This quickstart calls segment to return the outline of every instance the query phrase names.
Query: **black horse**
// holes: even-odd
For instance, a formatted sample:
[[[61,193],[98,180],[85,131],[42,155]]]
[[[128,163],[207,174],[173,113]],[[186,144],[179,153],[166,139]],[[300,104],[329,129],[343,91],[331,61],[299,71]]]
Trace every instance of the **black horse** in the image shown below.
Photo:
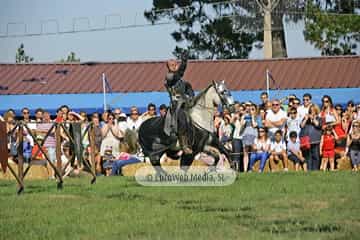
[[[187,132],[191,133],[189,137],[193,152],[192,154],[181,154],[180,165],[185,171],[191,165],[196,154],[204,152],[214,157],[215,161],[214,165],[216,165],[221,154],[225,154],[228,159],[230,159],[228,152],[220,142],[215,132],[214,123],[214,114],[219,104],[223,104],[229,108],[234,102],[230,92],[227,89],[223,81],[219,83],[215,81],[193,99],[193,104],[188,113],[191,123],[191,129]],[[163,131],[164,128],[165,118],[161,117],[155,117],[147,120],[139,127],[139,142],[142,148],[144,155],[149,157],[152,165],[158,169],[162,170],[160,164],[160,158],[165,153],[170,157],[174,159],[179,159],[178,153],[180,149],[177,139],[170,138]]]

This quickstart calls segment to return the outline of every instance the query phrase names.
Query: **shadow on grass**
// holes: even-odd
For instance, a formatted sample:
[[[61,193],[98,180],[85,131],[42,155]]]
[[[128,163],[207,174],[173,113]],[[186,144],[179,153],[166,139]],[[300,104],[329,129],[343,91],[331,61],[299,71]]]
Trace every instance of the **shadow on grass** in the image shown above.
[[[122,192],[118,192],[120,193],[114,193],[106,195],[105,197],[109,199],[129,200],[145,200],[145,196],[140,194],[134,193]]]

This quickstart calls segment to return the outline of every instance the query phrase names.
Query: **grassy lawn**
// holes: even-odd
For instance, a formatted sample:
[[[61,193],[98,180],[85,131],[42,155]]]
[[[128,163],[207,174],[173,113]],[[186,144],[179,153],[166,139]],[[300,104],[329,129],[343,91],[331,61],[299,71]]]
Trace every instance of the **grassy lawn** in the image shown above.
[[[324,173],[316,172],[307,174],[290,172],[273,174],[242,174],[233,185],[222,187],[143,187],[138,185],[133,178],[119,177],[100,177],[95,185],[89,185],[89,178],[65,179],[64,190],[57,191],[55,181],[26,181],[24,194],[17,197],[15,181],[0,180],[0,239],[205,239],[360,239],[360,174],[345,172]]]

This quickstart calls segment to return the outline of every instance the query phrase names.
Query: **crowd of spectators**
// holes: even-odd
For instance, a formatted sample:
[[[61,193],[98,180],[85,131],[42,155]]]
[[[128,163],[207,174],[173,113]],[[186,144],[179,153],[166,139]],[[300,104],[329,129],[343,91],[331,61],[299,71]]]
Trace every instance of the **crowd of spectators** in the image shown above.
[[[282,163],[283,171],[288,171],[289,160],[293,162],[296,171],[321,170],[328,170],[333,171],[337,169],[336,159],[348,156],[351,160],[353,171],[358,171],[360,167],[360,105],[355,105],[353,101],[349,101],[344,109],[340,104],[334,105],[330,96],[323,95],[321,107],[312,102],[312,94],[303,94],[302,102],[295,94],[282,99],[269,100],[267,93],[263,92],[260,97],[261,101],[258,105],[252,102],[234,102],[234,113],[225,108],[216,112],[214,119],[215,129],[221,143],[231,152],[232,160],[241,172],[253,171],[256,161],[260,161],[258,171],[263,172],[268,160],[270,170],[275,171],[277,164]],[[80,123],[82,132],[86,135],[87,127],[91,121],[94,127],[95,137],[95,149],[89,148],[89,138],[85,137],[83,142],[84,156],[89,156],[90,151],[95,151],[96,170],[98,174],[114,175],[121,174],[121,167],[125,165],[144,161],[141,151],[137,142],[133,143],[124,142],[125,135],[136,133],[142,123],[149,118],[157,116],[165,117],[168,109],[166,105],[161,105],[158,110],[155,105],[151,103],[147,106],[147,111],[141,114],[136,106],[132,106],[128,115],[118,108],[100,113],[73,112],[68,106],[61,106],[53,117],[46,111],[42,109],[37,109],[32,119],[29,115],[30,111],[26,107],[22,109],[22,116],[16,116],[14,111],[10,109],[0,119],[6,122],[8,141],[9,157],[16,161],[18,137],[16,131],[12,131],[16,124],[16,120],[21,120],[36,133],[38,140],[42,139],[51,128],[54,122],[67,124],[76,122]],[[61,130],[61,157],[66,175],[76,174],[82,170],[77,164],[69,161],[74,155],[67,133]],[[24,133],[24,157],[25,161],[44,158],[25,128]],[[42,146],[46,152],[50,161],[56,162],[56,144],[55,131],[52,130]]]

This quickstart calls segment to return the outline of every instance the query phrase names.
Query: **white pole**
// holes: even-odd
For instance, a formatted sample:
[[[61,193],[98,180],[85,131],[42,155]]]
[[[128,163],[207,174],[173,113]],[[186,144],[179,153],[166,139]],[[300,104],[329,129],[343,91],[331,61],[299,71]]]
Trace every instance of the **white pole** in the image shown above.
[[[270,90],[269,81],[269,71],[270,70],[266,69],[266,86],[268,97],[269,99],[270,97],[269,88]]]
[[[105,78],[105,73],[102,73],[102,77],[103,89],[103,99],[104,109],[104,113],[107,109],[106,102],[106,85],[105,80],[106,76]]]

